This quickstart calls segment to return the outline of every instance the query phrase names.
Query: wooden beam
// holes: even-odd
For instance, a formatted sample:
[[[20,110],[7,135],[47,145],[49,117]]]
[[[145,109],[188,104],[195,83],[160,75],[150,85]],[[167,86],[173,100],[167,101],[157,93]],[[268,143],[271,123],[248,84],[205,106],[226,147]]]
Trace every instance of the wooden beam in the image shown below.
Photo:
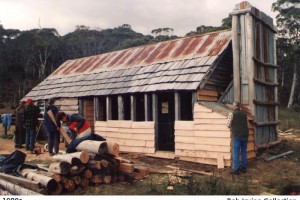
[[[123,120],[125,119],[124,108],[124,99],[122,95],[118,95],[118,120]]]
[[[277,106],[281,104],[279,102],[269,101],[261,101],[253,100],[253,102],[255,105],[268,106]]]
[[[112,120],[112,101],[110,96],[107,96],[106,99],[106,112],[107,120]]]
[[[94,97],[94,121],[100,120],[99,119],[99,98],[98,97]]]
[[[234,78],[233,76],[234,96],[234,101],[236,101],[240,102],[241,98],[240,100],[241,94],[240,96],[241,91],[240,84],[240,41],[239,34],[240,30],[239,21],[239,16],[235,15],[233,15],[232,18],[232,39],[233,57],[233,72]]]
[[[153,93],[152,96],[152,111],[153,115],[152,113],[153,120],[155,123],[155,149],[159,148],[158,147],[158,131],[157,127],[158,119],[158,98],[156,93]]]
[[[131,121],[136,121],[136,110],[137,112],[136,105],[136,96],[132,94],[131,96],[130,94],[131,109]]]
[[[265,67],[269,67],[277,69],[279,68],[279,66],[274,64],[269,63],[265,63],[261,61],[254,57],[253,58],[253,59],[256,63]]]
[[[254,27],[253,17],[248,13],[246,15],[246,39],[247,53],[246,62],[246,66],[244,67],[248,67],[248,72],[249,72],[248,76],[249,88],[249,107],[252,113],[256,112],[255,111],[255,106],[251,100],[255,98],[255,85],[252,79],[255,75],[254,71],[255,69],[255,65],[253,59],[250,58],[254,57],[254,54],[255,50],[254,49]]]
[[[278,121],[264,122],[255,122],[254,120],[254,125],[257,126],[266,126],[277,125],[281,123]]]
[[[175,97],[174,95],[175,103],[175,119],[176,121],[181,120],[181,102],[180,93],[178,92],[176,92],[174,93]]]
[[[149,98],[147,93],[145,93],[144,96],[144,103],[145,117],[145,121],[149,121],[151,120],[150,117],[150,103]]]
[[[273,83],[262,81],[256,78],[253,78],[253,81],[256,83],[264,86],[275,87],[279,86],[279,83]]]

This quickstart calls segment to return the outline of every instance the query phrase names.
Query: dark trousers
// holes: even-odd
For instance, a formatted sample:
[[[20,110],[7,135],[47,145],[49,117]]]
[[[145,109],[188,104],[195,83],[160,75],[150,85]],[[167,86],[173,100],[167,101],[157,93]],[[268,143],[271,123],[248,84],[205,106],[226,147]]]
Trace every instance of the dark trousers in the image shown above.
[[[48,149],[49,153],[53,153],[53,149],[54,149],[54,153],[57,154],[58,154],[59,150],[60,138],[60,133],[56,130],[48,131],[47,129],[48,143]]]
[[[15,138],[15,144],[19,146],[20,146],[24,143],[25,129],[22,127],[24,126],[16,125]]]
[[[8,129],[7,126],[4,126],[4,135],[8,135],[7,134]]]
[[[34,128],[26,128],[26,135],[25,146],[27,150],[33,150],[35,146],[35,145],[36,129]]]

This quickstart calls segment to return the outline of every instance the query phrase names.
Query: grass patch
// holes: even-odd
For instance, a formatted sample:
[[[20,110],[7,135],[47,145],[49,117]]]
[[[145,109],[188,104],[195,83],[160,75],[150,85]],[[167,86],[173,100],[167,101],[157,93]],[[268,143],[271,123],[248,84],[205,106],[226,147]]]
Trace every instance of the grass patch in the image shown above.
[[[284,131],[290,129],[300,129],[300,123],[299,125],[300,117],[300,113],[295,111],[294,109],[289,109],[281,107],[279,109],[278,117],[280,121],[279,128],[280,130]]]
[[[151,195],[245,195],[250,194],[248,186],[248,180],[239,180],[239,182],[230,181],[216,176],[206,177],[194,175],[182,180],[175,184],[170,185],[170,182],[167,181],[158,185],[157,183],[149,183],[149,190],[148,194]],[[168,189],[171,185],[172,189],[168,191]]]

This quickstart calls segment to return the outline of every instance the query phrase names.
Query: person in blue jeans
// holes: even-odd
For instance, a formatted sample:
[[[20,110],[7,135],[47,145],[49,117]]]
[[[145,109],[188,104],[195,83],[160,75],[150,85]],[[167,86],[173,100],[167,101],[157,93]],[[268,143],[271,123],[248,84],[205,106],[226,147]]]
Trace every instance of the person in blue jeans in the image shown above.
[[[53,122],[49,116],[48,111],[49,113],[50,109],[54,117],[58,113],[58,109],[55,105],[54,107],[55,100],[56,99],[52,98],[50,99],[49,100],[49,104],[47,107],[45,111],[44,119],[44,123],[47,131],[48,141],[48,151],[51,156],[59,153],[60,135],[60,133],[56,123]],[[54,149],[54,153],[53,151]]]
[[[230,127],[233,138],[233,173],[238,176],[240,171],[244,173],[246,173],[247,167],[247,148],[249,132],[248,125],[248,121],[247,114],[242,110],[239,102],[234,102],[235,111],[228,117],[228,126]],[[241,153],[241,163],[239,158]]]

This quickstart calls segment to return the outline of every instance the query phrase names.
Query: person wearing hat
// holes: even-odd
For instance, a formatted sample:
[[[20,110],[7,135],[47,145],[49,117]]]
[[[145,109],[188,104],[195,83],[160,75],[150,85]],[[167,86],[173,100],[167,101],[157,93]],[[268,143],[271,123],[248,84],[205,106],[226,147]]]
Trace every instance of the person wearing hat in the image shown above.
[[[227,125],[231,130],[233,137],[233,174],[237,175],[241,172],[246,173],[247,167],[247,148],[249,132],[248,123],[248,118],[246,112],[243,111],[239,102],[233,102],[234,110],[229,116]],[[240,159],[240,153],[241,155],[241,162]]]
[[[36,128],[38,124],[38,117],[41,111],[39,107],[38,107],[33,104],[33,100],[30,98],[29,97],[26,101],[26,107],[24,110],[24,125],[26,132],[25,146],[26,150],[27,150],[34,151],[32,150],[36,147],[35,146]]]
[[[44,124],[46,128],[48,140],[48,151],[51,156],[59,153],[60,134],[58,127],[57,129],[57,123],[55,124],[50,118],[48,113],[51,111],[54,117],[55,116],[56,116],[58,112],[58,109],[55,105],[54,107],[55,100],[56,99],[52,98],[50,99],[49,100],[49,104],[46,109],[45,111],[44,120]],[[53,154],[53,150],[54,148],[54,152]]]

